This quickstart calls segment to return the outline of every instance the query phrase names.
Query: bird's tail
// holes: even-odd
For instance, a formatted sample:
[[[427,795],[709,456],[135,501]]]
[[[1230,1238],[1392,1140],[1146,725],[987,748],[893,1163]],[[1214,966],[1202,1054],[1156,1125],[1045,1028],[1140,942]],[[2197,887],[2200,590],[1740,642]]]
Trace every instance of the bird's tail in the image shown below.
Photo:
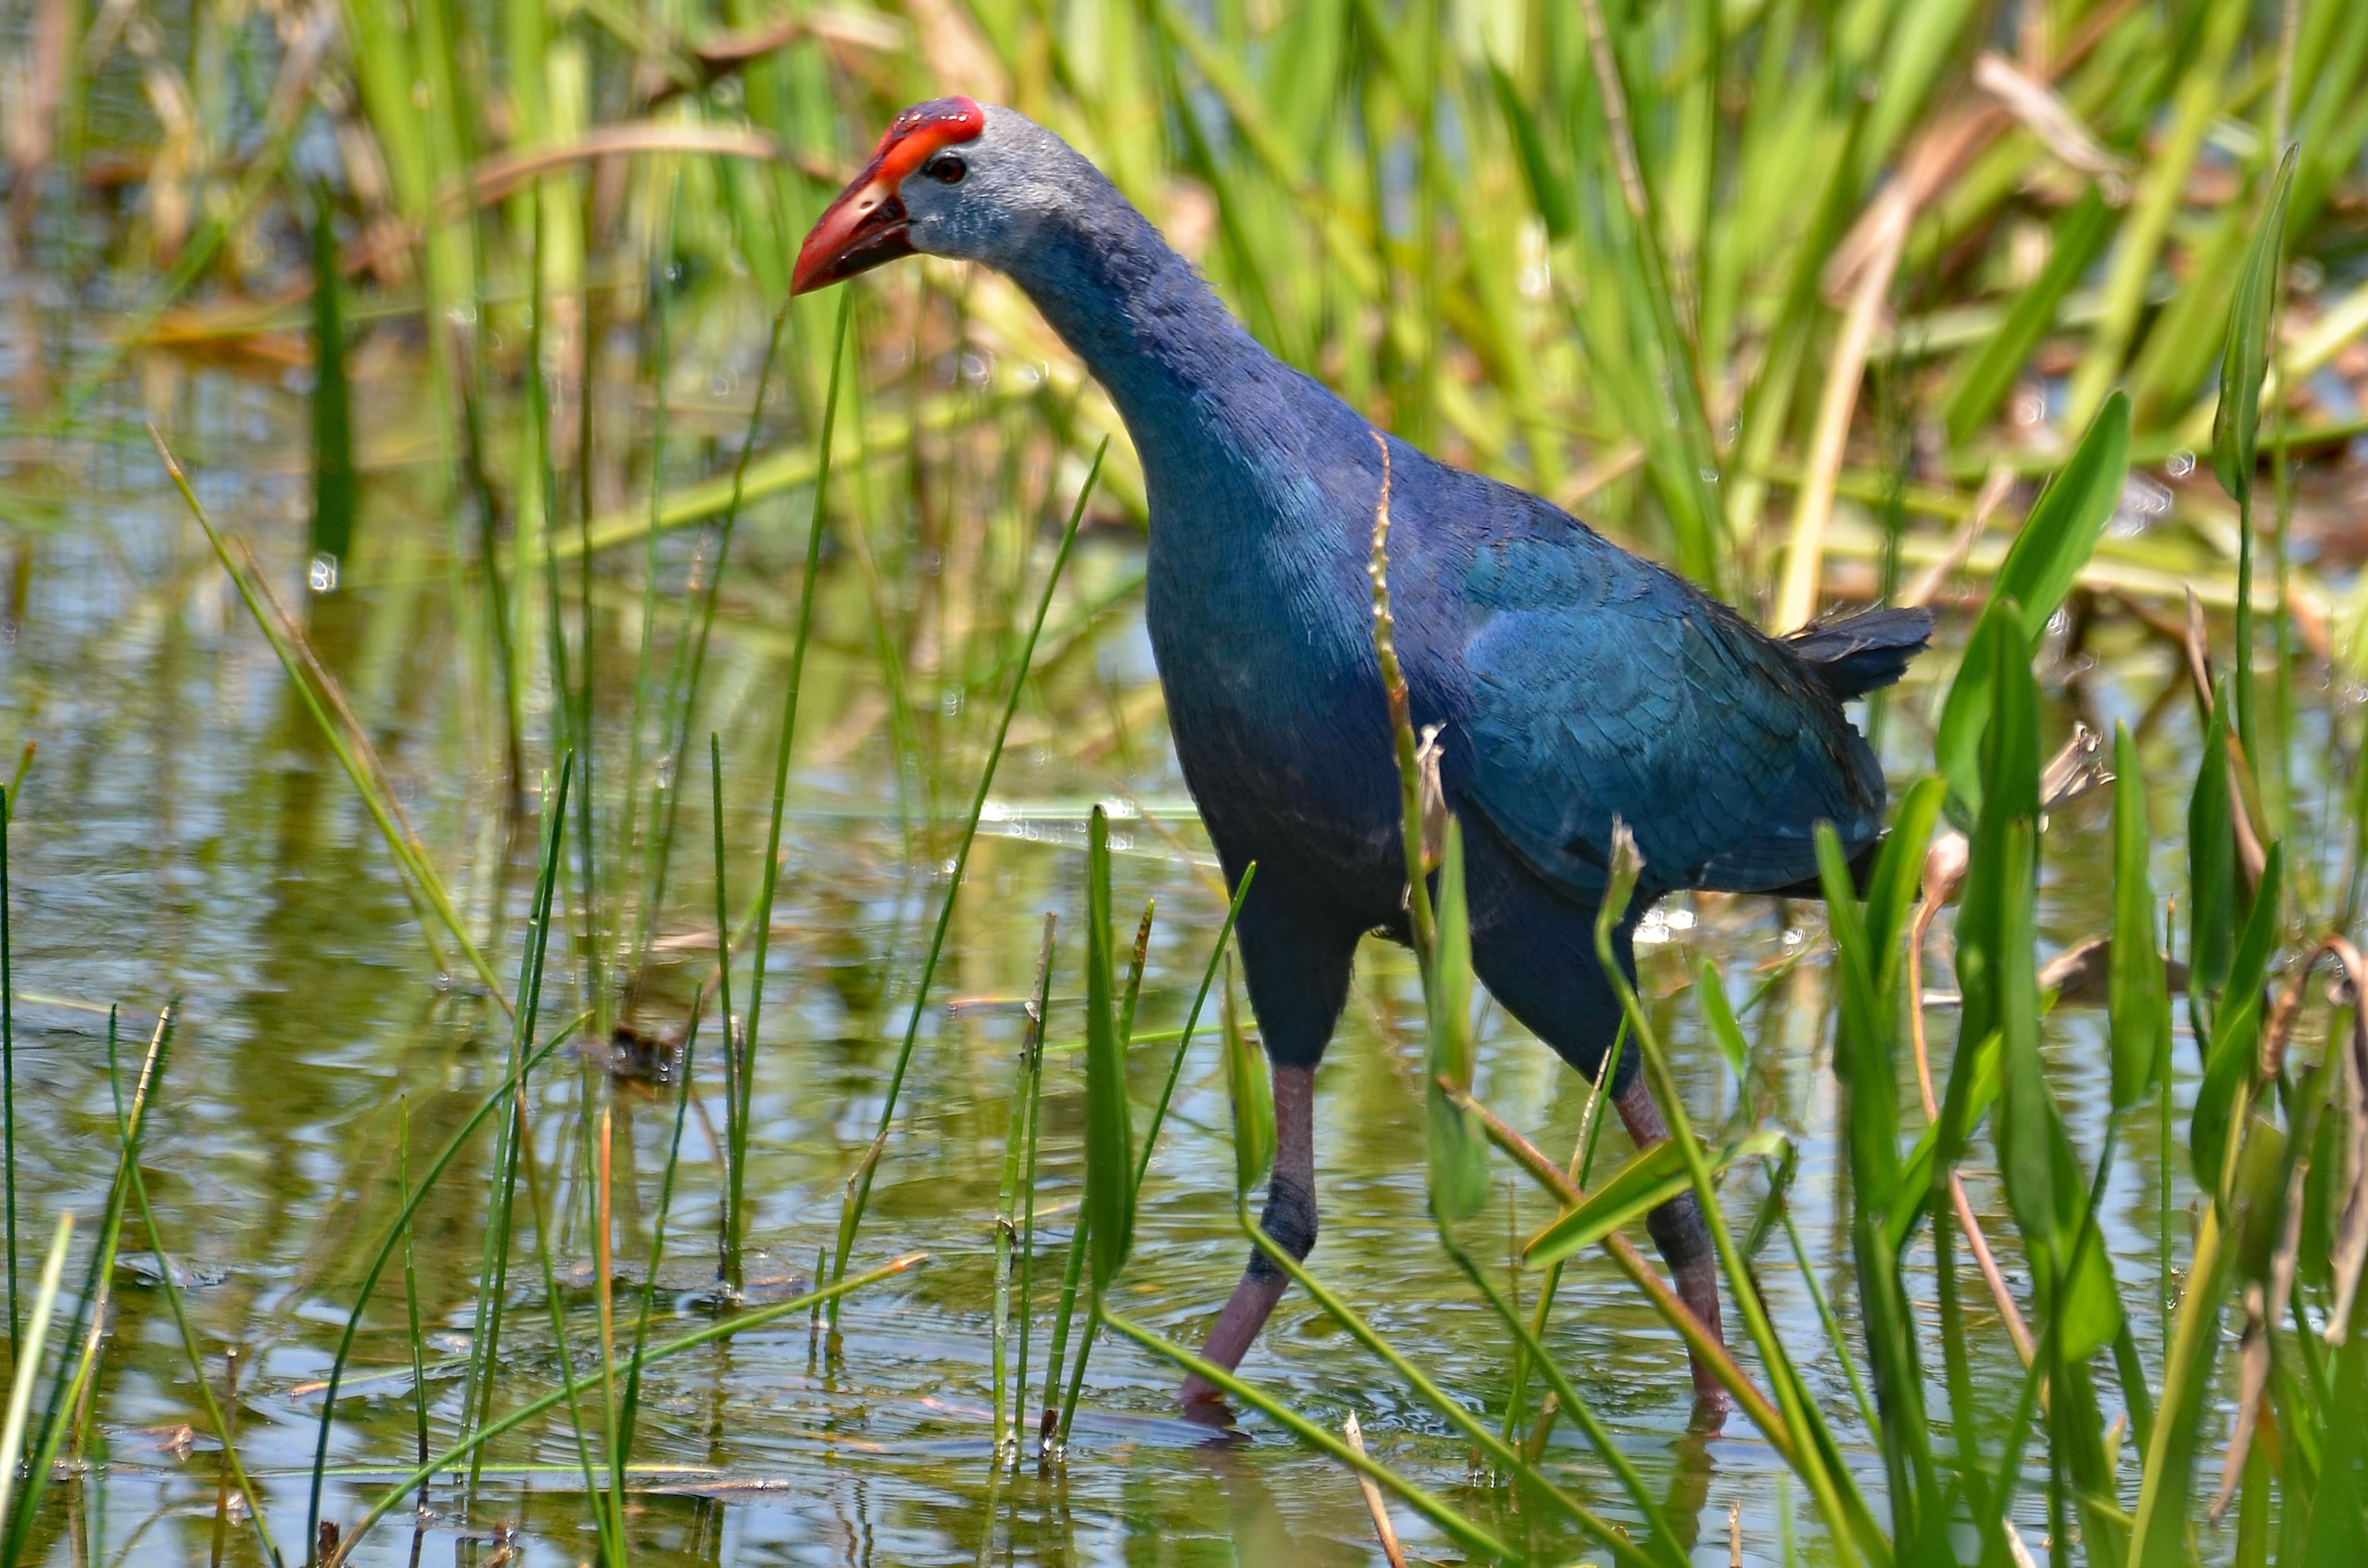
[[[1934,620],[1930,610],[1919,607],[1884,608],[1815,621],[1782,639],[1786,648],[1816,675],[1838,699],[1847,700],[1887,686],[1900,678],[1910,660],[1928,646]]]

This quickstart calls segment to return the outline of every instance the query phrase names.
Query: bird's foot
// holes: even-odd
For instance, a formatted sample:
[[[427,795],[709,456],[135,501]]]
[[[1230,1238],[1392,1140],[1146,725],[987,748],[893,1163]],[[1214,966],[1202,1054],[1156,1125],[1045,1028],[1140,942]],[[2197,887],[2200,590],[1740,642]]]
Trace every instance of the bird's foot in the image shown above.
[[[1235,1413],[1226,1402],[1222,1391],[1195,1374],[1189,1374],[1179,1391],[1182,1418],[1196,1425],[1219,1429],[1233,1427],[1236,1421]]]

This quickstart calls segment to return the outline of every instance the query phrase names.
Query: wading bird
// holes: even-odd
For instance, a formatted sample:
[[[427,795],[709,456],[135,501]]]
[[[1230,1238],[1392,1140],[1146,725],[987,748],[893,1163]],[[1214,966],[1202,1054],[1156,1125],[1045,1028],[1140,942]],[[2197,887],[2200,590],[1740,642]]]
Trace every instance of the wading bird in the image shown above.
[[[792,288],[804,293],[915,252],[980,262],[1011,278],[1108,390],[1139,453],[1150,507],[1145,612],[1178,759],[1229,880],[1259,867],[1237,927],[1247,986],[1272,1074],[1279,1141],[1262,1225],[1302,1258],[1316,1239],[1312,1082],[1344,1004],[1356,947],[1368,931],[1406,938],[1406,869],[1389,715],[1371,631],[1370,551],[1385,450],[1367,421],[1320,383],[1275,359],[1222,305],[1201,278],[1081,154],[1016,111],[951,96],[905,109],[802,245]],[[1631,973],[1634,920],[1670,891],[1814,893],[1814,824],[1829,821],[1855,859],[1879,838],[1886,790],[1875,759],[1841,704],[1896,679],[1930,632],[1923,610],[1878,611],[1772,639],[1665,569],[1623,551],[1543,499],[1448,466],[1390,438],[1392,602],[1415,723],[1440,727],[1442,790],[1464,829],[1474,968],[1498,1003],[1592,1081],[1613,1041],[1621,1012],[1592,941],[1615,818],[1633,830],[1646,868],[1615,949]],[[1655,1209],[1647,1224],[1686,1303],[1714,1335],[1720,1324],[1716,1264],[1704,1218],[1689,1193]],[[1257,1254],[1207,1339],[1206,1358],[1231,1370],[1255,1340],[1288,1281]],[[1610,1089],[1639,1146],[1668,1136],[1632,1051],[1622,1052]],[[1724,1393],[1697,1358],[1696,1394],[1714,1415]],[[1214,1403],[1215,1390],[1188,1378],[1186,1403]]]

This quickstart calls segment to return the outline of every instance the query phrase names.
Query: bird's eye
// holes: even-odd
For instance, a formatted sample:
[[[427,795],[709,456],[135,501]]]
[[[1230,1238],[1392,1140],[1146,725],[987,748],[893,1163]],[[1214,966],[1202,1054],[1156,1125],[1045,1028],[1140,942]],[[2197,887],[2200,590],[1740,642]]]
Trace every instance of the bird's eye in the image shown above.
[[[967,163],[958,155],[949,153],[933,160],[928,166],[928,173],[941,183],[951,186],[961,182],[967,174]]]

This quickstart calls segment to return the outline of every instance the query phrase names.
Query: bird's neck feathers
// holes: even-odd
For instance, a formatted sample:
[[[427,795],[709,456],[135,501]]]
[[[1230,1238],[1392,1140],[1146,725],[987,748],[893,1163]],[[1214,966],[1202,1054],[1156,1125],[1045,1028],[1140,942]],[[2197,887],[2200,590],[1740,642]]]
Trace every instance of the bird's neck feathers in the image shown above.
[[[1352,431],[1364,423],[1320,384],[1281,364],[1240,324],[1197,272],[1097,169],[1080,157],[1065,201],[1040,222],[1024,254],[1008,259],[1007,270],[1111,395],[1157,489],[1163,478],[1181,485],[1220,486],[1290,459],[1300,443],[1337,420]]]

